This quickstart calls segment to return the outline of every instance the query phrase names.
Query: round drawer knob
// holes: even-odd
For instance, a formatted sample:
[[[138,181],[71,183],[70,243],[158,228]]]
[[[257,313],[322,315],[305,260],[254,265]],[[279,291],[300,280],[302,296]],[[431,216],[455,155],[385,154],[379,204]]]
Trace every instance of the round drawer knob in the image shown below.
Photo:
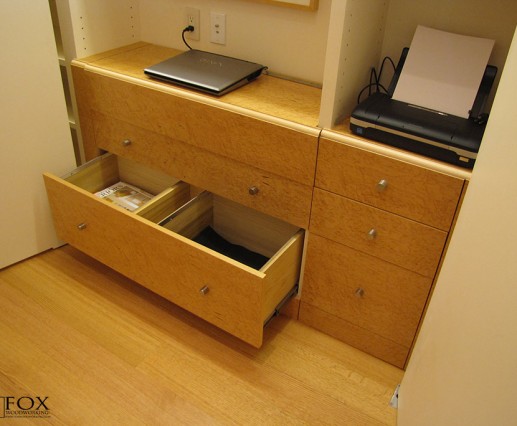
[[[364,289],[360,288],[357,288],[354,293],[354,295],[358,298],[363,298],[365,294],[365,293]]]
[[[202,287],[199,292],[203,295],[206,295],[209,291],[209,287],[205,285],[205,286]]]
[[[388,186],[388,182],[386,179],[382,179],[377,183],[376,188],[378,192],[382,192],[386,190]]]
[[[85,223],[81,223],[77,225],[77,227],[79,230],[83,230],[87,228],[87,224]]]
[[[132,144],[132,141],[129,139],[125,139],[122,143],[123,146],[128,146]]]
[[[248,188],[248,191],[250,195],[254,195],[253,196],[258,194],[259,192],[259,188],[255,186],[252,186]]]
[[[377,233],[376,229],[373,228],[368,231],[367,236],[369,240],[373,240],[377,237]]]

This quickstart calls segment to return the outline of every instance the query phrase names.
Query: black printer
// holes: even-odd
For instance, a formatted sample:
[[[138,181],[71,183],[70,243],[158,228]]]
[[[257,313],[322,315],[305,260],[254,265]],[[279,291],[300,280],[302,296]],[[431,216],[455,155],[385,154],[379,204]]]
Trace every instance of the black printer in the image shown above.
[[[487,66],[474,103],[470,111],[469,118],[464,118],[391,99],[409,49],[405,48],[397,65],[394,76],[386,93],[376,92],[358,104],[351,115],[350,122],[351,131],[355,134],[413,152],[427,156],[466,168],[471,169],[474,165],[486,125],[487,114],[481,113],[494,81],[498,69],[493,66]]]

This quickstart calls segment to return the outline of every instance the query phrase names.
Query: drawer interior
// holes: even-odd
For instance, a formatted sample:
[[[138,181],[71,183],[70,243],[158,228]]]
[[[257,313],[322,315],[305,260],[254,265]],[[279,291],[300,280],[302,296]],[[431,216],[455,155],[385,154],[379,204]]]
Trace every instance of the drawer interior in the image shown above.
[[[161,172],[149,168],[131,160],[108,153],[85,164],[64,177],[65,180],[80,188],[96,195],[100,193],[104,195],[111,191],[109,189],[121,182],[127,184],[118,195],[124,195],[128,193],[122,191],[130,186],[139,193],[144,194],[141,198],[137,195],[138,200],[133,203],[131,199],[126,203],[118,204],[136,214],[154,222],[159,222],[190,200],[190,189],[189,185]],[[103,198],[118,203],[117,195],[114,194]]]
[[[266,270],[270,261],[299,230],[297,227],[206,191],[199,194],[182,207],[160,223],[164,227],[211,249],[260,271]]]

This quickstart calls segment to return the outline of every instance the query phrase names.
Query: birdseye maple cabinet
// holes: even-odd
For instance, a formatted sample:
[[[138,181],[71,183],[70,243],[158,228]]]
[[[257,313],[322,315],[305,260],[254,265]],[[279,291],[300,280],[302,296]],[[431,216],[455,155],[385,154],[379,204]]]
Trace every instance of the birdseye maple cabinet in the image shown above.
[[[405,365],[435,280],[469,174],[462,169],[352,136],[344,126],[331,130],[318,128],[321,89],[267,75],[218,99],[148,78],[142,69],[181,52],[176,50],[141,42],[72,62],[72,69],[84,150],[88,162],[66,176],[58,177],[46,172],[45,181],[58,235],[65,241],[162,296],[254,346],[262,346],[264,327],[293,294],[289,315],[403,369]],[[262,267],[254,268],[194,241],[194,237],[209,225],[227,240],[266,257]],[[131,213],[93,194],[119,181],[134,185],[154,195],[151,201]]]

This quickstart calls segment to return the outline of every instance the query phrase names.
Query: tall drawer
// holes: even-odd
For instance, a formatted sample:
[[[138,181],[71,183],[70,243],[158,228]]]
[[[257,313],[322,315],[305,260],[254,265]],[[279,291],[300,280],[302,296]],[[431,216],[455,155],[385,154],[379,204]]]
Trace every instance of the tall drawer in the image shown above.
[[[313,186],[305,185],[286,178],[213,153],[125,122],[109,118],[102,114],[95,114],[94,126],[96,143],[101,148],[123,157],[129,158],[175,176],[196,186],[203,188],[239,203],[294,224],[302,228],[308,228]]]
[[[94,110],[102,113],[109,117],[132,123],[140,127],[198,147],[208,151],[275,174],[305,185],[313,185],[315,172],[319,130],[315,129],[306,132],[297,130],[224,109],[223,104],[218,107],[160,91],[158,86],[154,89],[93,72],[85,71],[88,78],[88,95],[87,104]]]
[[[447,236],[446,232],[419,223],[338,195],[316,188],[314,192],[310,228],[312,232],[366,253],[380,258],[431,278],[434,277],[445,243]]]
[[[458,178],[361,149],[326,139],[321,139],[319,148],[316,178],[316,186],[347,197],[400,215],[445,231],[449,230],[453,220],[463,186],[463,179]]]
[[[296,286],[299,275],[304,232],[298,228],[227,200],[210,197],[210,208],[200,208],[197,197],[191,200],[184,183],[108,153],[85,165],[65,178],[59,178],[49,174],[44,175],[48,195],[57,231],[60,238],[153,291],[256,347],[262,344],[264,324],[275,311],[276,307]],[[194,229],[200,223],[208,223],[229,241],[258,253],[265,258],[265,263],[258,270],[192,240],[184,229]],[[119,180],[132,184],[157,195],[141,208],[130,212],[92,194]],[[184,225],[174,231],[158,223],[171,221],[171,214]]]
[[[302,302],[314,306],[327,313],[355,325],[358,330],[362,329],[369,333],[383,337],[409,349],[411,345],[433,280],[326,239],[312,233],[309,237],[304,278]],[[328,283],[340,283],[330,287]],[[304,310],[300,310],[300,318]]]

